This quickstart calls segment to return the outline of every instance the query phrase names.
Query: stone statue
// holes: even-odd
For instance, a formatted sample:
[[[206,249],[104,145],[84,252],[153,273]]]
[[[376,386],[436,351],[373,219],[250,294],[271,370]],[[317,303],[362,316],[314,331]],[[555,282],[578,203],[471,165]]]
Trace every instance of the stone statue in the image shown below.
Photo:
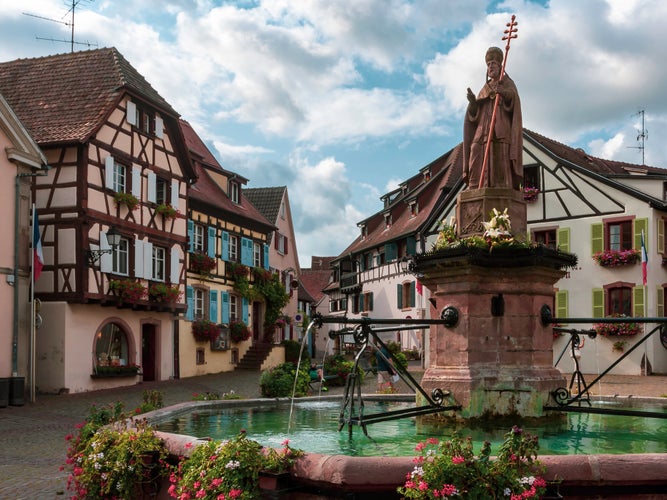
[[[469,102],[464,121],[464,154],[463,179],[469,189],[488,187],[498,187],[511,188],[519,190],[523,180],[522,151],[522,120],[520,100],[516,86],[509,76],[503,73],[503,51],[497,47],[490,47],[486,54],[487,75],[486,82],[476,97],[469,87],[466,95]],[[483,173],[483,166],[494,106],[497,106],[491,144],[489,148],[487,165]]]

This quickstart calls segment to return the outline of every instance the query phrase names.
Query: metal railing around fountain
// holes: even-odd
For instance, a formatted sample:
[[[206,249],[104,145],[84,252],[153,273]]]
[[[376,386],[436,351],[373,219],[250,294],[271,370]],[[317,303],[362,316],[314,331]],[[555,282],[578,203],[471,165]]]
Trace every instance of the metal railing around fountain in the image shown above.
[[[659,332],[663,346],[667,349],[667,317],[630,317],[598,318],[553,318],[550,306],[544,305],[541,312],[541,320],[544,325],[573,324],[603,324],[656,323],[658,324],[618,358],[589,383],[587,383],[579,365],[580,354],[579,350],[583,345],[583,335],[593,339],[598,335],[596,329],[577,329],[554,326],[554,332],[571,335],[556,361],[556,367],[569,348],[570,355],[574,362],[574,369],[568,388],[562,387],[551,392],[556,405],[544,405],[545,410],[569,412],[588,413],[658,418],[667,418],[667,413],[627,409],[605,408],[593,407],[591,403],[590,390],[634,351],[649,340],[653,335]],[[576,393],[572,392],[576,383]],[[588,406],[581,406],[585,402]],[[648,363],[647,359],[643,362]]]
[[[329,332],[329,337],[333,339],[340,336],[352,335],[357,349],[352,370],[346,380],[345,389],[339,416],[339,432],[347,425],[349,437],[351,437],[354,426],[361,427],[365,435],[368,436],[367,426],[374,423],[461,409],[460,404],[445,404],[446,400],[450,402],[454,401],[450,391],[444,391],[440,388],[434,388],[429,395],[408,371],[407,366],[401,365],[379,336],[380,333],[429,328],[433,324],[446,324],[447,320],[409,319],[373,319],[369,318],[353,319],[342,317],[326,317],[318,314],[314,316],[313,322],[318,328],[325,324],[355,325],[353,328],[349,327]],[[389,361],[382,351],[388,352],[393,364],[393,368],[410,389],[421,395],[428,404],[380,413],[364,414],[364,400],[361,392],[360,363],[369,348],[375,345],[380,356],[388,363]],[[372,325],[395,325],[379,328]],[[368,342],[372,337],[373,343]]]

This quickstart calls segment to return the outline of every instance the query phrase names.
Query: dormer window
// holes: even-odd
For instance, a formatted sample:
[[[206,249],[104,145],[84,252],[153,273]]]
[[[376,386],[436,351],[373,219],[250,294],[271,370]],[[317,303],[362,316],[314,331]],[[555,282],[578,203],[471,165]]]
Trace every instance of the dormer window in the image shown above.
[[[238,204],[239,203],[240,195],[240,187],[238,183],[234,182],[229,182],[229,193],[228,193],[231,200],[233,202]]]
[[[360,227],[361,231],[361,236],[362,238],[366,238],[367,236],[367,226],[365,225],[363,225]]]
[[[411,217],[415,217],[418,213],[418,204],[416,200],[415,201],[411,201],[409,204],[409,208],[410,214]]]
[[[424,181],[426,182],[430,181],[431,177],[431,172],[429,168],[428,170],[424,171],[423,174]]]
[[[390,228],[392,224],[392,217],[390,213],[389,214],[385,214],[384,218],[385,220],[385,226],[386,228]]]

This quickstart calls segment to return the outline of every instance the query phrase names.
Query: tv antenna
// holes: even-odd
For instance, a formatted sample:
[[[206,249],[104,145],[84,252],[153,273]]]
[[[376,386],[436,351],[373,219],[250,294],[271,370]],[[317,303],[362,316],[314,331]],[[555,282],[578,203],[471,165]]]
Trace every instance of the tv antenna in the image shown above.
[[[89,47],[98,45],[96,43],[75,41],[74,36],[74,20],[76,7],[83,1],[94,1],[92,0],[71,0],[71,6],[66,14],[71,14],[69,22],[63,21],[25,12],[21,14],[57,23],[62,24],[71,28],[71,35],[70,40],[66,40],[50,38],[36,37],[36,39],[57,42],[70,43],[71,48],[71,52],[74,52],[74,45],[85,45]]]
[[[644,157],[645,149],[645,141],[648,136],[648,132],[645,128],[645,112],[643,109],[634,115],[641,115],[641,129],[636,132],[638,132],[637,139],[638,143],[639,141],[639,146],[630,146],[627,148],[637,149],[641,151],[642,159],[642,165],[645,165],[645,155]]]

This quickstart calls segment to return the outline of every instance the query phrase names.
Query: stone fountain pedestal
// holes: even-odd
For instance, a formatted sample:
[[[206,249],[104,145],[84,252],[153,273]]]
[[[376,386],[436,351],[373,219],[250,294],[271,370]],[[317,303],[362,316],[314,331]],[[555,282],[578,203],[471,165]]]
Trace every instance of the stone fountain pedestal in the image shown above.
[[[543,408],[553,390],[566,385],[565,377],[553,366],[552,327],[541,323],[541,309],[545,304],[554,310],[554,285],[564,274],[573,256],[542,247],[531,249],[496,249],[492,250],[460,248],[447,250],[418,258],[417,271],[423,275],[420,280],[431,292],[431,318],[440,318],[444,308],[454,308],[458,313],[458,321],[454,326],[432,325],[430,331],[430,363],[420,384],[429,392],[437,388],[447,391],[464,408],[455,416],[466,419],[506,416],[539,417],[545,416]]]

